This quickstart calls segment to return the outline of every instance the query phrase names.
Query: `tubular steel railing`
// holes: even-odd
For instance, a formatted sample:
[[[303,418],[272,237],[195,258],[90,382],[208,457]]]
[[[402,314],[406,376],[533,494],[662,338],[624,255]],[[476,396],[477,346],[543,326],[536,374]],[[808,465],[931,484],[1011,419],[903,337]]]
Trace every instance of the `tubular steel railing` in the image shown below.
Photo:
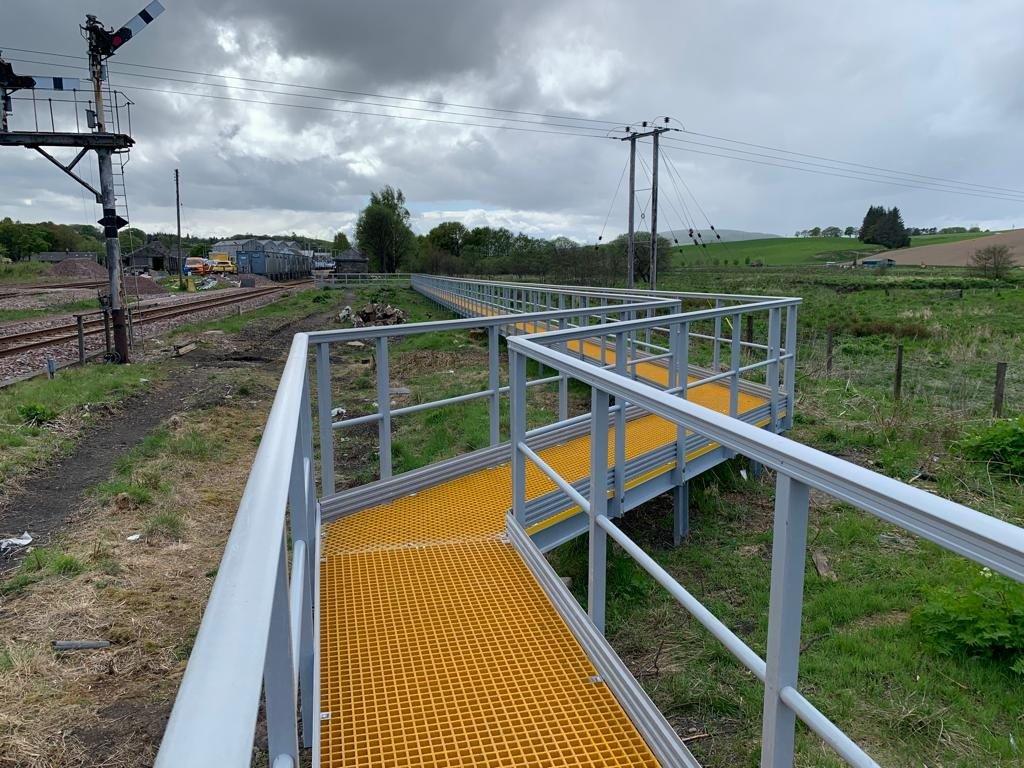
[[[332,273],[325,275],[314,275],[314,283],[315,287],[343,287],[382,284],[407,284],[412,276],[408,273]]]
[[[333,433],[359,422],[378,424],[382,480],[390,473],[391,419],[411,412],[484,398],[490,403],[490,449],[436,464],[438,477],[477,462],[513,462],[513,540],[520,540],[534,504],[525,498],[524,463],[532,460],[588,518],[591,548],[589,614],[595,627],[603,628],[605,551],[611,536],[765,684],[763,766],[791,767],[795,718],[801,719],[854,766],[875,764],[796,689],[809,489],[815,488],[1019,580],[1024,580],[1024,531],[776,435],[792,419],[797,300],[502,284],[413,275],[413,287],[468,318],[427,323],[304,333],[295,337],[157,759],[157,766],[249,766],[260,705],[265,702],[270,763],[275,768],[299,765],[300,743],[316,752],[318,741],[317,611],[319,544],[325,505],[334,499]],[[763,660],[666,573],[611,521],[626,508],[620,503],[627,476],[622,426],[628,419],[652,413],[676,425],[676,440],[654,458],[676,461],[670,480],[679,487],[687,483],[687,452],[698,439],[778,471],[767,659]],[[389,344],[413,334],[487,328],[489,377],[482,391],[391,410]],[[378,409],[372,414],[334,421],[330,345],[368,338],[376,347]],[[540,440],[559,441],[569,428],[590,436],[591,468],[588,485],[567,482],[539,455]],[[559,421],[527,431],[525,406],[528,386],[556,381],[560,383]],[[564,390],[570,378],[592,387],[591,414],[568,418]],[[698,388],[714,385],[728,389],[729,415],[710,410],[686,399]],[[739,393],[755,394],[765,400],[763,430],[738,406]],[[511,443],[501,443],[499,397],[509,396]],[[499,336],[508,338],[509,382],[501,386]],[[362,507],[397,480],[356,489]],[[526,361],[534,360],[555,374],[527,380]],[[745,317],[753,315],[761,342],[739,331]],[[609,428],[617,424],[612,467],[608,467]],[[314,449],[314,409],[319,423],[319,457]]]
[[[849,764],[860,768],[878,764],[797,690],[804,574],[810,490],[817,490],[1020,581],[1024,581],[1024,530],[687,400],[685,387],[658,388],[627,376],[621,367],[612,371],[592,365],[564,352],[565,343],[579,337],[579,331],[568,331],[509,339],[513,460],[513,514],[509,517],[510,533],[520,535],[526,524],[525,461],[533,461],[589,518],[588,614],[595,627],[604,631],[607,538],[614,540],[765,685],[762,731],[762,768],[789,768],[793,765],[796,719],[801,720]],[[617,484],[623,462],[620,446],[615,446],[613,465],[608,473],[608,437],[611,418],[620,419],[627,404],[676,424],[680,436],[689,430],[777,472],[767,652],[764,660],[613,523],[608,502],[619,490]],[[529,359],[591,386],[589,494],[583,496],[526,446],[526,392],[522,374]],[[776,367],[784,355],[769,341],[769,368]],[[660,319],[674,329],[686,325],[687,315]],[[769,337],[778,339],[778,320],[772,320]],[[685,353],[669,365],[677,369],[685,365]],[[685,465],[685,454],[679,453],[678,462]],[[682,329],[673,338],[687,338]]]

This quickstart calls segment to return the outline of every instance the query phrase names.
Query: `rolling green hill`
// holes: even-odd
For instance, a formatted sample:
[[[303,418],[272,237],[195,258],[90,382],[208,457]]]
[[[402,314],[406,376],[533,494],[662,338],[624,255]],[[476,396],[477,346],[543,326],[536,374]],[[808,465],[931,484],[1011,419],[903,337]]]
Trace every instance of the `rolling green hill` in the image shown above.
[[[848,238],[778,238],[749,240],[740,242],[710,242],[705,249],[691,244],[673,247],[671,263],[673,267],[684,266],[745,265],[757,262],[768,265],[821,264],[832,261],[843,262],[880,252],[885,249]],[[911,246],[938,244],[978,237],[985,233],[963,233],[959,234],[917,236],[913,238]]]

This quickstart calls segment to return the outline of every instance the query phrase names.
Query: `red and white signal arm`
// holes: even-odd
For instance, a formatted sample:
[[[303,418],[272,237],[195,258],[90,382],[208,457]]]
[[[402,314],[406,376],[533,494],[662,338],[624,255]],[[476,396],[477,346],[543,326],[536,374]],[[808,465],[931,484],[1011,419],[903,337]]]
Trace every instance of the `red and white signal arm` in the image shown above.
[[[162,4],[158,0],[154,0],[135,16],[110,35],[110,52],[112,53],[129,41],[140,32],[165,10]]]

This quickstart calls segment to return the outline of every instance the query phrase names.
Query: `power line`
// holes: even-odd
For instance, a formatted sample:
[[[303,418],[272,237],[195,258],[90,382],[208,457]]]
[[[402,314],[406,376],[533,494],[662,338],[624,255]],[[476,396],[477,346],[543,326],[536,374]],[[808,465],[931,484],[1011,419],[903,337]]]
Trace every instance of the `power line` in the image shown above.
[[[988,199],[1024,202],[1022,191],[905,172],[771,147],[688,130],[684,128],[674,131],[762,149],[832,162],[851,167],[838,167],[688,140],[663,137],[674,148],[693,153],[861,181],[871,181],[914,189],[936,191]],[[411,110],[484,120],[516,122],[539,126],[535,128],[436,119],[345,109],[333,109],[308,105],[134,86],[137,90],[238,102],[335,112],[473,127],[598,138],[605,138],[613,129],[526,120],[520,118],[470,114],[368,102],[364,100],[338,99],[319,96],[139,74],[114,70],[114,74],[201,86],[236,88],[258,93],[368,105],[384,109]],[[623,123],[562,115],[498,108],[330,88],[148,65],[118,62],[126,66],[271,85],[379,98],[438,106],[589,123],[605,126],[618,126]],[[85,57],[9,47],[8,50],[79,60]],[[855,169],[867,168],[896,176],[884,176]],[[682,143],[705,147],[701,150],[680,146]],[[53,62],[29,62],[52,66],[62,66]],[[947,185],[960,185],[971,189],[958,189]],[[581,131],[604,131],[604,133],[581,133]],[[975,190],[996,190],[990,193]],[[726,154],[707,151],[714,149]],[[568,130],[549,130],[548,127]]]
[[[920,190],[936,192],[942,192],[987,199],[1017,202],[1024,202],[1021,198],[1003,197],[991,194],[939,189],[932,187],[927,187],[914,184],[898,182],[819,170],[781,163],[774,163],[726,154],[705,151],[683,146],[665,144],[666,148],[680,151],[741,161],[756,164],[805,172],[820,175],[885,184]],[[857,172],[850,170],[851,174]]]
[[[944,183],[906,179],[898,176],[882,175],[867,171],[858,171],[853,169],[841,168],[831,165],[787,158],[728,147],[722,147],[718,145],[673,138],[669,140],[679,143],[716,149],[736,153],[814,167],[845,171],[873,179],[907,182],[930,187],[943,191],[958,191],[956,187],[952,187]],[[1001,195],[1004,193],[985,193]]]
[[[360,99],[349,99],[258,88],[233,84],[211,83],[185,79],[110,70],[111,74],[192,85],[239,90],[267,94],[331,102],[359,104],[387,109],[405,110],[489,120],[514,122],[542,126],[559,127],[575,130],[597,131],[602,136],[606,135],[607,129],[561,123],[546,122],[513,117],[482,115],[448,110],[371,102]],[[51,66],[62,66],[51,62],[12,58],[11,61]],[[79,70],[85,68],[72,67]]]
[[[590,123],[605,127],[600,129],[581,126],[554,126],[588,130],[606,130],[623,125],[623,121],[613,121],[563,115],[484,106],[398,96],[293,83],[203,72],[199,71],[119,61],[120,65],[152,70],[195,75],[263,84],[312,90],[441,106],[561,120]],[[924,179],[926,184],[934,182],[949,184],[1024,196],[1024,190],[1013,189],[909,172],[775,147],[769,145],[733,139],[712,134],[687,130],[684,126],[672,130],[682,133],[769,151],[849,166],[848,172],[860,174],[853,168],[861,168],[878,171],[898,177],[912,177],[908,179],[890,178],[890,181],[908,181],[916,184],[910,179]],[[72,59],[83,59],[84,57],[7,46],[6,50]],[[788,158],[750,153],[755,156],[786,162],[800,163],[818,167],[831,168]],[[744,152],[732,148],[698,142],[691,142],[698,146],[735,152]],[[146,77],[140,74],[113,70],[117,74],[139,77]],[[201,83],[215,87],[240,87],[236,86],[221,86],[215,83]],[[482,115],[463,115],[477,118],[492,119]],[[394,105],[381,105],[375,104],[371,106],[398,108]],[[311,98],[301,94],[290,94],[298,97]],[[154,79],[176,80],[172,78],[159,78],[148,76]],[[683,139],[672,139],[681,142],[688,141]],[[55,66],[60,64],[48,63]]]
[[[891,169],[812,154],[783,149],[760,144],[727,138],[714,135],[687,130],[683,128],[680,132],[702,137],[761,149],[847,165],[902,175],[986,189],[1023,194],[1024,190],[977,184],[948,178],[930,176],[909,172]]]
[[[373,98],[379,98],[449,107],[487,111],[590,123],[606,126],[603,130],[622,125],[619,121],[612,121],[581,117],[475,105],[366,92],[268,80],[166,67],[140,64],[119,60],[118,65],[161,71],[252,82],[259,84],[308,89]],[[0,50],[6,50],[32,54],[80,60],[86,58],[80,56],[12,47],[0,45]],[[131,73],[118,72],[122,75]]]

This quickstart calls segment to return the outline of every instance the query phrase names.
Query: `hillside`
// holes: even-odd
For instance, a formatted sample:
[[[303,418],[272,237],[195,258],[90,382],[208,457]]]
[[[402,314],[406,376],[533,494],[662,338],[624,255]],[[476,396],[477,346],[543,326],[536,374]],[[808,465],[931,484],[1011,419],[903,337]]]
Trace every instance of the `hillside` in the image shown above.
[[[715,242],[704,248],[692,245],[673,248],[673,266],[722,263],[743,265],[759,261],[766,265],[780,265],[809,263],[824,263],[828,261],[848,261],[857,256],[877,253],[879,247],[866,245],[855,239],[837,238],[776,238],[750,240],[739,242]]]
[[[734,242],[713,242],[702,248],[690,244],[672,248],[672,266],[716,265],[743,265],[758,262],[768,265],[820,264],[830,262],[845,262],[884,251],[881,247],[862,243],[858,240],[846,238],[794,238],[772,237]],[[886,252],[900,264],[964,265],[970,253],[978,248],[991,242],[1005,242],[998,237],[1017,234],[1004,241],[1018,246],[1020,251],[1024,255],[1024,229],[995,235],[972,233],[919,236],[912,238],[912,247]]]
[[[782,239],[780,235],[768,233],[755,232],[733,229],[721,229],[715,228],[724,242],[740,242],[753,240],[776,239]],[[690,242],[689,230],[678,229],[661,232],[661,235],[669,239],[675,238],[682,244]],[[716,241],[715,233],[709,229],[694,229],[695,235],[698,231],[706,242]]]

